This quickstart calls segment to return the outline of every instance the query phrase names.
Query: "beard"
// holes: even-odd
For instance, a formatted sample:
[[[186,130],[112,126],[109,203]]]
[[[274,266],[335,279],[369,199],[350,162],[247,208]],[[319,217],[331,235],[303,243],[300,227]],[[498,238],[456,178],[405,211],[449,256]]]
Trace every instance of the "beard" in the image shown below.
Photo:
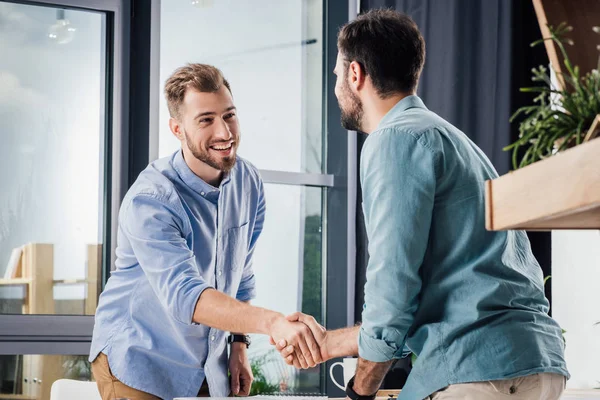
[[[342,89],[342,96],[346,99],[347,107],[343,107],[341,100],[339,103],[341,114],[341,124],[345,129],[353,131],[362,131],[363,110],[363,106],[361,101],[356,94],[352,92],[346,79],[344,79],[344,85]]]
[[[200,147],[196,146],[190,138],[184,129],[184,133],[186,138],[186,143],[190,151],[195,158],[203,162],[211,167],[215,169],[226,173],[230,171],[234,166],[236,162],[236,152],[238,145],[239,137],[234,140],[232,151],[232,155],[226,157],[222,157],[218,159],[212,157],[208,150],[201,149]]]

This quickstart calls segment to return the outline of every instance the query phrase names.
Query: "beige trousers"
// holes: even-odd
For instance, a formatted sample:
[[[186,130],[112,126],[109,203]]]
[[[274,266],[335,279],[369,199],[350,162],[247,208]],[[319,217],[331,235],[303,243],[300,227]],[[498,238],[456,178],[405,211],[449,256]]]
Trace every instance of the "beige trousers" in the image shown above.
[[[527,376],[504,380],[477,382],[451,385],[431,395],[426,399],[433,400],[494,400],[499,399],[510,400],[559,400],[565,388],[566,378],[561,375],[549,373],[542,373]]]
[[[96,381],[102,400],[112,400],[122,398],[133,400],[160,400],[159,398],[151,394],[129,387],[118,380],[111,372],[107,357],[104,353],[100,353],[97,358],[93,361],[91,366],[93,375]],[[209,397],[208,387],[205,380],[197,397]]]

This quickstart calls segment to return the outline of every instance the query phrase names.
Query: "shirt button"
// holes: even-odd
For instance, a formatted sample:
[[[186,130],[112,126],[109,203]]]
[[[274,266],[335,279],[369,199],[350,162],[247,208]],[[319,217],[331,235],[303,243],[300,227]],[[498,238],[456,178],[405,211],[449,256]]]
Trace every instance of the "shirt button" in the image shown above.
[[[203,196],[205,196],[205,192],[203,190],[200,194]]]
[[[220,269],[218,272],[218,276],[221,276],[222,275],[222,271]]]
[[[213,336],[215,335],[211,336],[211,341],[214,341],[215,340],[215,336]]]

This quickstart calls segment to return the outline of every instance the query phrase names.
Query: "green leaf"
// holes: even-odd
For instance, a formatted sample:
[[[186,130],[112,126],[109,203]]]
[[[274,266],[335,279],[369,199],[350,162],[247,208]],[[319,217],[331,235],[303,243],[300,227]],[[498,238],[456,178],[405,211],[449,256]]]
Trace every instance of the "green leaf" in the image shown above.
[[[532,43],[532,47],[548,40],[553,41],[560,51],[563,58],[564,67],[559,74],[566,86],[560,90],[553,85],[547,67],[541,66],[531,69],[533,86],[521,88],[520,92],[535,94],[531,105],[519,108],[509,119],[510,123],[518,123],[519,137],[512,143],[504,147],[504,151],[512,151],[512,167],[516,169],[547,158],[574,145],[579,145],[596,115],[600,113],[600,71],[596,70],[591,71],[582,76],[579,66],[573,66],[564,45],[571,40],[564,36],[574,29],[563,22],[555,28],[549,26],[550,36]],[[562,142],[556,150],[555,144],[558,139]],[[597,66],[600,70],[600,56]]]

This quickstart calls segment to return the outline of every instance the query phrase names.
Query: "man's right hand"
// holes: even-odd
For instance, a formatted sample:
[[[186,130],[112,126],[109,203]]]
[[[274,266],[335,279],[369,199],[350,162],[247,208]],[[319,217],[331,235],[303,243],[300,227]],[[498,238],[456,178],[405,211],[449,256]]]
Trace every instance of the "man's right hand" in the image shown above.
[[[301,322],[304,326],[309,328],[312,335],[316,342],[319,354],[317,358],[313,354],[313,360],[319,359],[318,363],[326,361],[330,358],[327,349],[327,330],[317,322],[312,316],[297,312],[286,317],[288,321],[296,323]],[[271,344],[276,346],[277,349],[288,365],[294,365],[297,369],[299,364],[301,364],[298,359],[299,354],[295,346],[291,342],[283,340],[274,341],[272,336],[271,339]]]
[[[299,313],[295,313],[286,318],[281,317],[276,320],[271,324],[270,335],[272,345],[276,343],[284,348],[291,348],[292,350],[288,357],[284,357],[287,363],[296,367],[305,369],[313,367],[324,361],[322,357],[317,336],[321,339],[322,333],[319,328],[316,336],[310,325],[307,324],[303,321],[312,317]]]

